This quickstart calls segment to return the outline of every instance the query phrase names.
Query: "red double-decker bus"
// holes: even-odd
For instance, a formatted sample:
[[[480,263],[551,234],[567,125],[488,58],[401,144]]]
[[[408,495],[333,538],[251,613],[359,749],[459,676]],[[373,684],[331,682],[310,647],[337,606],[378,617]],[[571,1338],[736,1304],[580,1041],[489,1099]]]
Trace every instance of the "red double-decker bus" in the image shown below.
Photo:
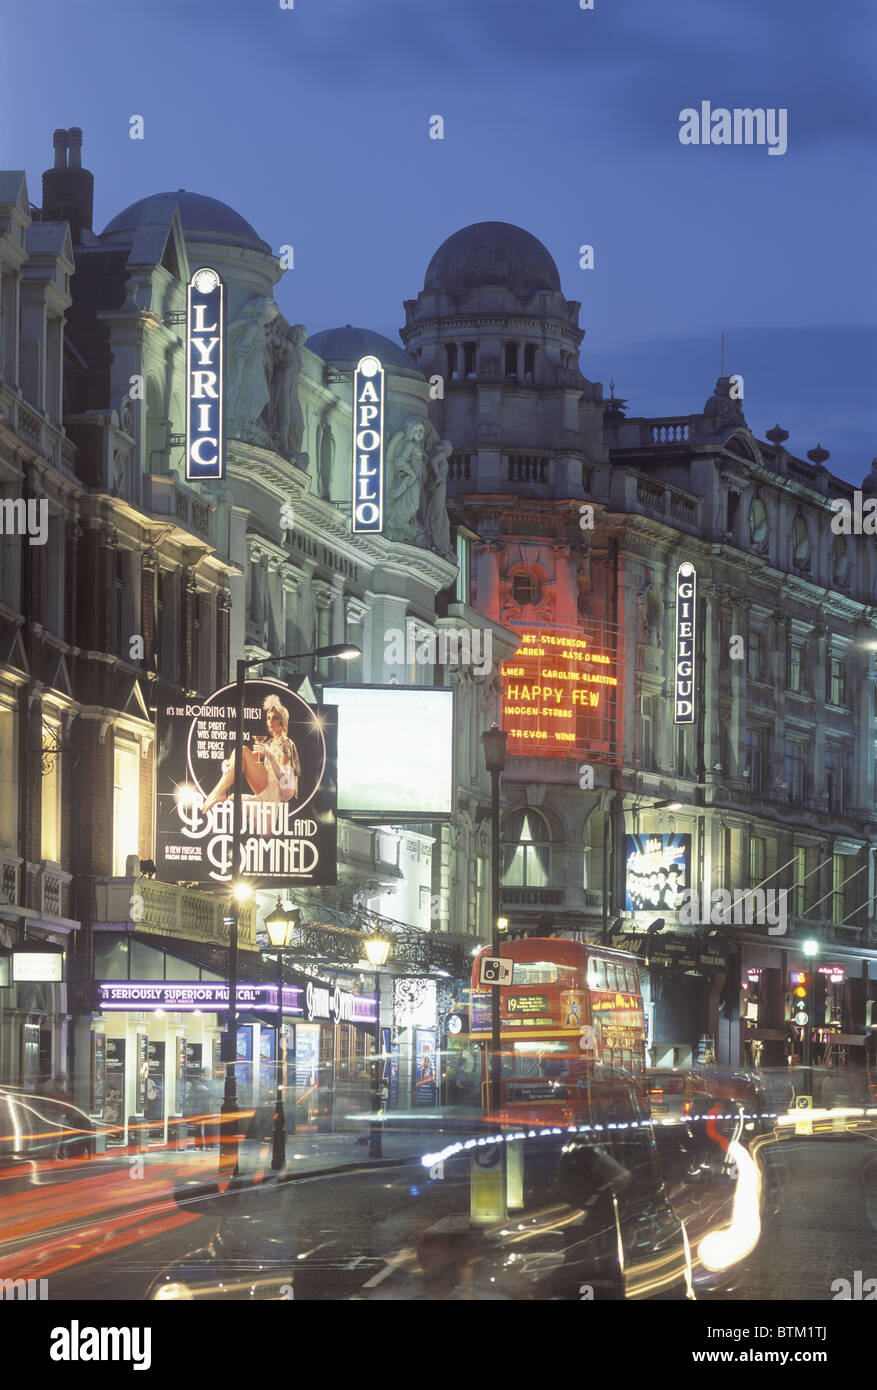
[[[501,1085],[500,1122],[576,1123],[588,1117],[590,1082],[623,1074],[631,1077],[641,1088],[645,1079],[645,1024],[637,958],[608,948],[557,938],[527,938],[508,941],[501,946],[501,957],[513,961],[513,982],[500,988]],[[480,959],[492,953],[487,947],[474,960],[470,1009],[470,1042],[479,1044],[482,1057],[482,1103],[486,1112],[489,1108],[491,993],[480,982]]]

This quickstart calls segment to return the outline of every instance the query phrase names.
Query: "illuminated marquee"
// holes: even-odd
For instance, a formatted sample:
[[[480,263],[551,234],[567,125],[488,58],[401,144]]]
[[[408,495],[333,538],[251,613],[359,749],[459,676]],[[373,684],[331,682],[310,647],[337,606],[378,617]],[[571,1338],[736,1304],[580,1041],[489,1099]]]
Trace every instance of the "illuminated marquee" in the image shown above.
[[[354,375],[354,431],[352,529],[353,533],[381,533],[383,528],[384,496],[384,372],[380,361],[375,356],[365,356],[358,362]]]
[[[676,588],[676,641],[675,664],[675,724],[692,724],[694,720],[694,670],[696,643],[696,624],[697,578],[695,569],[690,562],[685,562],[677,569]]]
[[[210,268],[204,267],[194,272],[188,287],[187,304],[187,358],[186,381],[187,399],[186,480],[219,480],[225,477],[224,410],[225,406],[224,327],[224,285],[218,274]]]
[[[579,627],[568,629],[516,629],[523,643],[514,657],[502,665],[503,704],[501,725],[508,733],[508,753],[525,756],[590,757],[602,762],[615,761],[621,756],[621,723],[623,715],[618,630],[613,624],[583,622]]]

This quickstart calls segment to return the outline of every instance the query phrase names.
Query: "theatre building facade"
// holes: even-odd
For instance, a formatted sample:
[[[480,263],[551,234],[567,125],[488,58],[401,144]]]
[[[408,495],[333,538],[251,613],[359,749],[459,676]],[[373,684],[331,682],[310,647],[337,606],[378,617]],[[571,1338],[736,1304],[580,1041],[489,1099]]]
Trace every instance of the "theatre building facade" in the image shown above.
[[[257,663],[253,675],[281,680],[312,702],[329,682],[388,687],[454,687],[452,816],[394,823],[338,818],[336,885],[259,892],[240,918],[238,1084],[253,1106],[266,1100],[273,1064],[282,1056],[302,1125],[333,1124],[367,1084],[367,1058],[381,1045],[389,1102],[404,1107],[438,1099],[419,1075],[467,981],[471,949],[487,938],[489,782],[480,757],[480,731],[500,716],[497,672],[445,665],[439,638],[448,627],[500,661],[514,652],[517,637],[458,594],[456,547],[447,522],[440,466],[426,497],[425,449],[445,457],[428,424],[428,379],[400,346],[368,330],[328,329],[312,336],[284,319],[272,297],[281,263],[244,218],[216,199],[181,192],[146,198],[114,217],[100,235],[92,229],[93,176],[81,166],[81,131],[55,133],[55,165],[44,175],[42,209],[33,207],[24,173],[0,174],[0,260],[3,307],[0,368],[0,483],[3,500],[46,503],[47,542],[31,544],[25,531],[0,537],[0,872],[0,1079],[30,1089],[68,1090],[87,1112],[166,1134],[186,1106],[190,1082],[217,1082],[217,1038],[227,1006],[230,899],[218,888],[156,879],[155,801],[159,752],[158,710],[170,699],[196,705],[227,684],[239,656]],[[216,484],[185,480],[185,297],[193,269],[213,266],[226,282],[228,325],[227,478]],[[368,354],[385,369],[387,447],[424,470],[423,493],[388,505],[384,534],[352,535],[353,369]],[[281,1029],[278,1035],[277,963],[267,950],[263,921],[278,900],[299,913],[308,949],[286,964]],[[306,659],[272,667],[270,655],[352,643],[363,653],[354,670]],[[63,960],[59,978],[25,978],[12,955],[39,942]],[[392,939],[388,959],[375,976],[360,946],[377,929]]]

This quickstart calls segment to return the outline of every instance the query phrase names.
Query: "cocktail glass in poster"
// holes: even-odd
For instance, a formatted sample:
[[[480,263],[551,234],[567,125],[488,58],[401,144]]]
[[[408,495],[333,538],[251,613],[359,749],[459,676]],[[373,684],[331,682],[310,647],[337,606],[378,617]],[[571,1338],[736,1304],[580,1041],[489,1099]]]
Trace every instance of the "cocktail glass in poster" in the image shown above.
[[[437,1100],[436,1059],[436,1033],[432,1030],[414,1029],[415,1049],[415,1093],[414,1102],[416,1108],[436,1106]]]
[[[313,707],[284,685],[273,681],[248,681],[245,686],[243,725],[243,777],[240,873],[267,886],[280,879],[287,883],[327,886],[337,883],[337,710],[333,707]],[[166,881],[228,882],[231,877],[236,721],[236,686],[232,684],[216,691],[204,704],[166,701],[158,709],[157,875]]]

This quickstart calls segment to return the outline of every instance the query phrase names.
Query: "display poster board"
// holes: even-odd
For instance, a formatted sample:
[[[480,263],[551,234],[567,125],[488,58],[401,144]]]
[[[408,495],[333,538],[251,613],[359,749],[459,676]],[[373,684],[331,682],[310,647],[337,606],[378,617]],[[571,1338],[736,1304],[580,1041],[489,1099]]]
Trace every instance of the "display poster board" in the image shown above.
[[[106,1036],[102,1033],[92,1033],[91,1062],[90,1109],[92,1114],[103,1114],[106,1096]]]
[[[436,1034],[434,1030],[414,1029],[415,1049],[415,1088],[414,1103],[416,1108],[433,1107],[437,1102],[436,1049]]]

